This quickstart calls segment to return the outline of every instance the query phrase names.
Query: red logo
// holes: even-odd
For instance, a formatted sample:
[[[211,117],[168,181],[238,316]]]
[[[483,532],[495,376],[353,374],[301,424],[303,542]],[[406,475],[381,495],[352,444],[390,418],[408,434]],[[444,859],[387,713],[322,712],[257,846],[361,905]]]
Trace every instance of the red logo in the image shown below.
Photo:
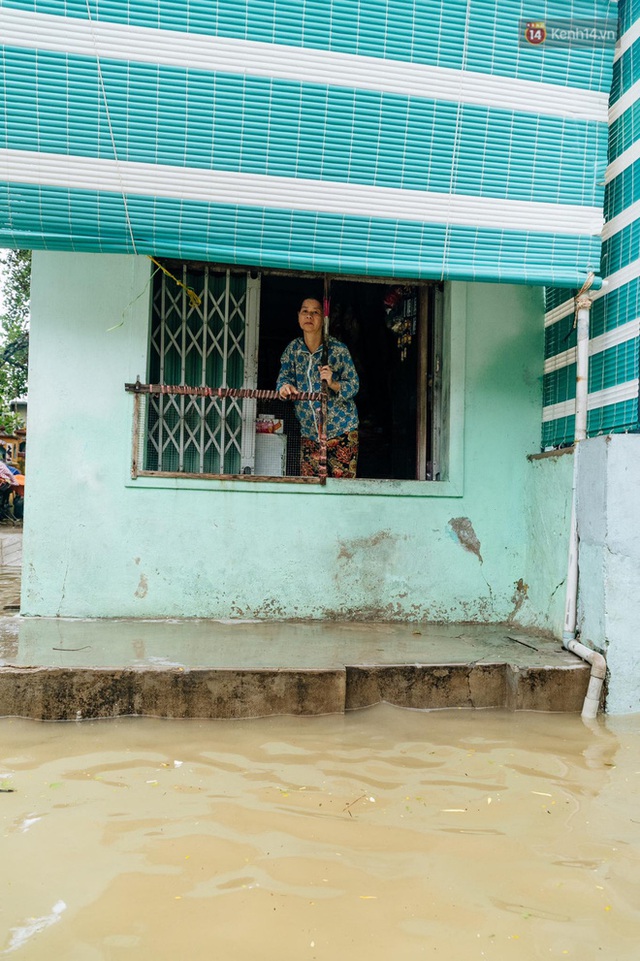
[[[539,45],[545,42],[547,34],[545,23],[544,21],[536,21],[526,23],[525,28],[524,35],[527,42],[533,45]]]

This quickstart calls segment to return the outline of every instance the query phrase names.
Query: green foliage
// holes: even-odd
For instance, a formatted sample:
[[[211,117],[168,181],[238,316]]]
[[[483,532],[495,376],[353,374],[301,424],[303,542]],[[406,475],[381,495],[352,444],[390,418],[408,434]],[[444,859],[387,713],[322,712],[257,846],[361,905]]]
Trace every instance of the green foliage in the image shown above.
[[[11,431],[17,424],[17,419],[10,411],[10,401],[27,393],[27,385],[31,259],[31,250],[7,250],[0,258],[1,280],[4,305],[0,323],[0,425]]]

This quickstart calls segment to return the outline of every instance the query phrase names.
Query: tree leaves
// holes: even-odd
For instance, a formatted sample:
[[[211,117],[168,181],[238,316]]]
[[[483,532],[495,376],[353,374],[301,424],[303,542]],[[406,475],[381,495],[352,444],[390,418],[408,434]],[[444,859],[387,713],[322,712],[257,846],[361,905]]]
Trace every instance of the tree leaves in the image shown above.
[[[7,250],[0,258],[0,263],[2,270],[2,290],[4,305],[0,323],[0,425],[10,430],[16,426],[16,416],[9,411],[11,401],[25,394],[27,388],[30,302],[31,250]]]

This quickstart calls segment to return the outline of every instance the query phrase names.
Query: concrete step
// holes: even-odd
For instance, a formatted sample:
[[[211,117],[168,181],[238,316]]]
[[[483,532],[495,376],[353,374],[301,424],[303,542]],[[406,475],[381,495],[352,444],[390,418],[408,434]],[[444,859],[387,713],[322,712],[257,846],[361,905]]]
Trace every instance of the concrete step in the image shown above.
[[[383,701],[412,709],[491,708],[579,713],[588,686],[589,667],[563,649],[558,641],[514,631],[510,625],[439,625],[388,623],[165,621],[82,621],[13,617],[0,622],[0,715],[55,720],[141,715],[181,718],[243,718],[273,715],[319,715],[361,709]]]

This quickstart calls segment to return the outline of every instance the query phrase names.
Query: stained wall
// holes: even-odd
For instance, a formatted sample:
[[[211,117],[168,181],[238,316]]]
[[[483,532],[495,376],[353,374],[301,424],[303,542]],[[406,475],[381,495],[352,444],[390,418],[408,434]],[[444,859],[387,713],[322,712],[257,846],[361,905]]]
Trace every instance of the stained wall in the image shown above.
[[[532,549],[531,490],[557,518],[561,536],[567,484],[540,482],[527,456],[539,449],[543,344],[543,305],[541,289],[523,286],[455,283],[449,286],[445,302],[451,385],[449,436],[451,440],[449,481],[441,484],[400,481],[328,481],[326,488],[179,479],[131,479],[132,397],[124,392],[124,383],[146,375],[151,261],[133,256],[35,252],[33,267],[28,473],[24,544],[23,614],[81,617],[354,618],[496,621],[523,618],[547,630],[556,628],[558,603],[547,598],[562,577],[564,548],[550,552],[549,561]]]

